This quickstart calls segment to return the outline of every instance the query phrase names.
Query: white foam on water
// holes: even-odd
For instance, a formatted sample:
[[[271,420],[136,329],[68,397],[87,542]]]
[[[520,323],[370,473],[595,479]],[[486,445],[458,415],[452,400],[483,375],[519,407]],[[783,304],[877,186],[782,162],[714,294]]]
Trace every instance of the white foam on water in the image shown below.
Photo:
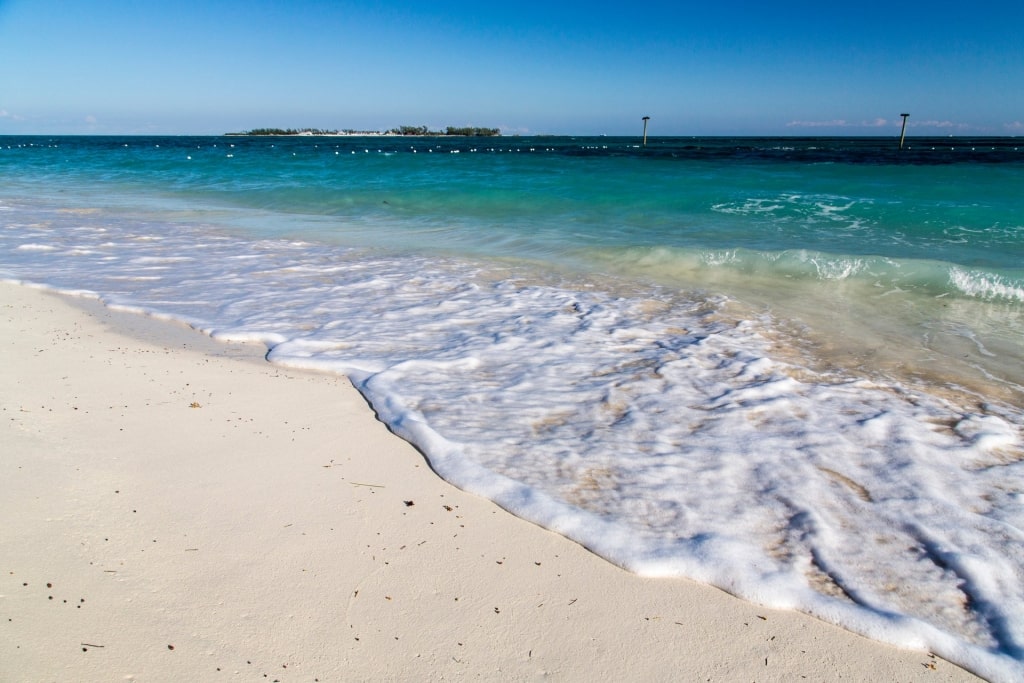
[[[619,291],[530,276],[506,266],[439,258],[393,256],[307,242],[239,238],[199,227],[137,224],[101,215],[53,212],[0,229],[0,277],[101,297],[111,306],[182,320],[218,338],[263,341],[273,363],[348,374],[392,430],[419,446],[439,474],[640,574],[699,579],[764,605],[798,609],[880,640],[934,652],[993,680],[1018,680],[1024,676],[1024,419],[1020,407],[981,402],[959,405],[946,397],[868,377],[818,374],[771,353],[783,334],[771,318],[732,319],[722,298],[650,287]]]
[[[957,289],[967,295],[986,300],[1003,300],[1019,302],[1024,302],[1024,288],[1018,282],[1003,278],[996,274],[990,274],[984,275],[970,272],[962,268],[955,267],[950,269],[949,275],[951,284]]]

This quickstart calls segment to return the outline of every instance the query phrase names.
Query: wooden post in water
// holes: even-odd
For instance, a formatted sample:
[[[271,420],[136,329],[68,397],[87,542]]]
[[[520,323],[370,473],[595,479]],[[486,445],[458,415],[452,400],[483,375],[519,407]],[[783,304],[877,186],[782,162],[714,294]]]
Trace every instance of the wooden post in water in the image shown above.
[[[902,113],[900,114],[903,119],[901,134],[900,138],[899,149],[903,150],[904,146],[904,142],[907,119],[909,117],[909,113]]]
[[[647,125],[650,118],[649,116],[642,116],[643,124],[643,146],[645,147],[647,143]]]

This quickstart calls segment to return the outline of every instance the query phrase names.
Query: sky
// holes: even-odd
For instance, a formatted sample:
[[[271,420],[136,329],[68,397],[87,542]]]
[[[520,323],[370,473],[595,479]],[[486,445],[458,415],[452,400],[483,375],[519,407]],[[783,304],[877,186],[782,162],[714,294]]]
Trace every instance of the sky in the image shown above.
[[[642,130],[642,116],[650,116],[649,135],[899,135],[903,112],[909,113],[907,135],[1024,135],[1024,2],[864,1],[849,3],[716,0],[546,1],[431,0],[422,2],[323,0],[0,0],[0,134],[218,134],[262,127],[384,130],[403,125],[497,127],[505,134],[633,135]]]

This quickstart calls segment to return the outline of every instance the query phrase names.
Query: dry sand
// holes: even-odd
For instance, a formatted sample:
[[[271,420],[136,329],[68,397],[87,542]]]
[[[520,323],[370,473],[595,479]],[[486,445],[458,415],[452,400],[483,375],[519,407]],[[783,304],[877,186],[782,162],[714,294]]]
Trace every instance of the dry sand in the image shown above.
[[[216,343],[186,328],[11,284],[0,284],[3,362],[0,368],[0,515],[0,681],[251,681],[504,680],[854,681],[977,680],[934,656],[880,645],[798,613],[769,610],[686,580],[643,579],[616,568],[577,545],[440,481],[416,449],[389,433],[346,379],[279,369],[262,360],[262,348]]]

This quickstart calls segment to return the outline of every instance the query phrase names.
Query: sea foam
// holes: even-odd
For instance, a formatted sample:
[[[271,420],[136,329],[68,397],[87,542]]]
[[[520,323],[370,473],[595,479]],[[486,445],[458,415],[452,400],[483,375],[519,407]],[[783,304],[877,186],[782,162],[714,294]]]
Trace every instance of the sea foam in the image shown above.
[[[649,576],[689,576],[766,605],[800,609],[847,628],[896,644],[929,649],[996,681],[1024,677],[1024,417],[1018,408],[996,403],[966,403],[887,380],[814,371],[774,352],[787,333],[767,314],[736,318],[723,296],[634,285],[617,290],[570,278],[542,277],[521,266],[453,258],[394,255],[306,241],[237,237],[202,226],[144,222],[107,214],[58,212],[34,208],[0,232],[3,277],[99,296],[108,304],[181,320],[220,339],[262,340],[275,363],[349,375],[391,429],[420,447],[441,477],[490,498],[514,513],[564,534],[623,567]]]

